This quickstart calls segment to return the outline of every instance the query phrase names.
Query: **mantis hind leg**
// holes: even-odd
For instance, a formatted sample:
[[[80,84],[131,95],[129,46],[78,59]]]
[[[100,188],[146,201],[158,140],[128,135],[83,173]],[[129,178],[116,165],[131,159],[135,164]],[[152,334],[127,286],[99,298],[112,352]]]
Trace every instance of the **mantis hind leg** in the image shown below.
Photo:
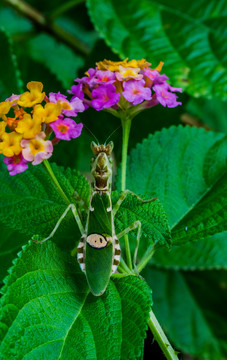
[[[127,228],[125,229],[117,235],[118,240],[119,239],[125,235],[129,233],[129,232],[134,230],[137,229],[137,233],[136,246],[133,258],[133,265],[136,270],[136,266],[137,256],[140,240],[141,232],[141,222],[138,220],[133,223]]]
[[[75,205],[74,204],[70,204],[66,209],[59,219],[51,233],[50,232],[49,236],[44,239],[40,241],[35,239],[31,239],[36,243],[41,244],[50,239],[53,237],[60,225],[63,220],[66,216],[69,210],[71,210],[77,223],[81,233],[81,236],[84,232],[84,229],[82,223]]]

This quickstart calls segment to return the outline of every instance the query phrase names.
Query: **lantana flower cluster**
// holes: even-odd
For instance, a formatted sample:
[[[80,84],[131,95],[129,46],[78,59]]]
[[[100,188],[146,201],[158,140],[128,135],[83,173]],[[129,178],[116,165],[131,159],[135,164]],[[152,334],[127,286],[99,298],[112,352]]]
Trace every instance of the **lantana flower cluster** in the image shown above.
[[[175,92],[182,92],[182,89],[173,87],[167,83],[168,77],[164,74],[160,74],[163,64],[161,61],[156,68],[150,68],[151,64],[144,59],[138,60],[131,60],[125,59],[124,61],[114,62],[106,60],[96,63],[96,68],[90,68],[84,77],[75,79],[76,85],[73,85],[69,93],[82,100],[86,107],[90,106],[99,111],[105,109],[117,116],[118,110],[128,111],[132,107],[135,114],[142,110],[160,104],[171,108],[181,104],[177,99]]]
[[[70,140],[79,136],[83,127],[82,123],[77,124],[74,120],[68,117],[76,117],[78,112],[83,112],[85,107],[81,99],[75,96],[69,101],[66,96],[60,93],[51,93],[47,96],[43,91],[43,84],[40,82],[32,81],[27,84],[28,91],[18,95],[13,94],[11,97],[0,103],[0,153],[5,156],[3,160],[6,165],[10,175],[15,175],[24,171],[28,168],[29,163],[36,165],[41,163],[44,159],[48,159],[52,154],[53,150],[53,145],[57,143],[61,140]]]

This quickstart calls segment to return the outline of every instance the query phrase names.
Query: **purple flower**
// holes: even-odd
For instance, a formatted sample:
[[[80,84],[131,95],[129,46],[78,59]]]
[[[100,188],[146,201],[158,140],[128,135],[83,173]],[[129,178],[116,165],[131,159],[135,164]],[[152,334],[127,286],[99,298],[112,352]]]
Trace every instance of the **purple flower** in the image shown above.
[[[180,88],[175,88],[166,83],[165,83],[161,85],[154,85],[153,88],[154,92],[155,90],[156,97],[159,102],[160,103],[164,106],[166,106],[172,108],[182,104],[181,102],[177,102],[177,96],[171,92],[177,92],[175,91],[182,92],[182,89]]]
[[[146,85],[148,85],[149,86],[157,84],[162,84],[168,80],[168,77],[164,74],[161,75],[157,70],[152,70],[149,68],[148,68],[144,70],[144,76],[148,77],[151,81],[147,81],[150,83]]]
[[[77,85],[73,85],[71,88],[71,90],[68,90],[68,93],[73,95],[74,96],[70,99],[72,100],[76,98],[78,98],[82,100],[84,99],[84,96],[83,87],[82,83],[81,83]]]
[[[12,175],[12,176],[25,171],[28,167],[27,162],[23,157],[21,152],[19,155],[15,155],[11,157],[5,157],[3,160],[3,161],[7,166],[7,170],[8,170],[10,175]]]
[[[147,87],[144,87],[146,81],[142,80],[128,80],[123,83],[124,92],[122,94],[126,100],[133,104],[134,105],[140,104],[144,100],[151,100],[152,96],[151,95],[151,89]]]
[[[91,101],[91,105],[98,111],[99,111],[105,108],[108,108],[118,103],[118,102],[120,98],[120,93],[116,93],[115,90],[116,90],[113,84],[107,84],[105,85],[101,85],[93,90],[92,93],[93,100]]]
[[[81,131],[83,127],[83,124],[81,123],[78,124],[73,120],[69,118],[64,118],[66,119],[59,118],[59,119],[49,124],[50,126],[53,130],[55,134],[57,139],[67,140],[68,141],[72,139],[70,138],[75,138],[80,136],[81,135]]]

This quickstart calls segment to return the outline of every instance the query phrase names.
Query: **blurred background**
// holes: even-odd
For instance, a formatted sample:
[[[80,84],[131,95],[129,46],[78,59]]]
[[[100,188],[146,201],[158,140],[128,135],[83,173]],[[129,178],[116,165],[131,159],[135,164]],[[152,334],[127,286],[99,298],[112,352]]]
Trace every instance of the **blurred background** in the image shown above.
[[[89,67],[95,67],[95,63],[105,58],[118,61],[127,57],[139,59],[146,58],[155,68],[161,60],[165,63],[162,72],[167,75],[172,86],[183,88],[183,93],[178,96],[183,105],[172,109],[159,106],[145,111],[134,119],[130,138],[129,149],[133,147],[150,133],[179,124],[201,127],[208,130],[227,133],[227,3],[222,0],[193,0],[189,3],[178,0],[169,1],[165,0],[132,0],[128,1],[116,0],[73,0],[69,1],[55,0],[32,0],[25,2],[17,0],[0,1],[0,96],[2,101],[13,93],[17,94],[26,90],[26,83],[32,80],[43,82],[45,93],[62,91],[66,95],[77,77],[82,77]],[[90,109],[74,120],[85,124],[81,137],[69,142],[63,141],[56,146],[51,160],[66,167],[76,168],[86,174],[89,173],[90,143],[93,139],[88,127],[102,143],[115,130],[111,138],[115,144],[115,156],[116,166],[119,166],[121,159],[121,134],[120,121],[108,114]],[[197,294],[195,277],[191,277],[190,273],[184,272],[188,290],[195,302],[199,302]],[[12,256],[7,258],[1,271],[1,279],[20,245],[20,235],[12,232],[12,239],[18,238],[17,246],[12,242]],[[150,346],[157,351],[156,359],[165,359],[152,342],[152,335],[148,334],[144,359],[149,359]],[[211,331],[219,347],[219,342],[214,324],[207,324],[207,328]],[[203,273],[204,279],[213,279],[217,271]],[[190,351],[183,341],[179,341],[186,353]],[[198,352],[193,348],[194,359],[201,359]],[[209,303],[214,307],[218,307],[213,297]],[[203,359],[214,360],[208,353]],[[4,252],[0,252],[0,262],[5,257]],[[192,360],[187,354],[181,359]],[[1,237],[5,231],[2,226]],[[204,287],[205,293],[209,289]]]

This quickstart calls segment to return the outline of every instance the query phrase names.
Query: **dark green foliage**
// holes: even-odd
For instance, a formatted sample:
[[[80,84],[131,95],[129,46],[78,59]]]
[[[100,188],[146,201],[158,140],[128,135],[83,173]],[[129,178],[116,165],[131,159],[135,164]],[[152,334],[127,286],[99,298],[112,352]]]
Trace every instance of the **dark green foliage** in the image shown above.
[[[141,221],[142,229],[138,261],[142,258],[148,247],[155,245],[157,250],[143,274],[153,292],[154,311],[173,345],[182,352],[203,360],[222,360],[227,358],[226,307],[227,230],[226,109],[227,91],[226,22],[226,1],[205,0],[179,1],[156,0],[126,1],[115,0],[61,1],[32,0],[28,3],[45,16],[46,24],[38,24],[37,19],[27,18],[21,10],[8,7],[5,0],[0,6],[0,102],[13,93],[18,94],[26,90],[27,82],[34,80],[43,82],[45,93],[62,91],[65,95],[77,76],[82,77],[89,67],[95,67],[95,63],[105,58],[117,61],[126,57],[140,59],[144,57],[155,67],[164,60],[163,72],[168,76],[170,85],[183,87],[185,91],[179,98],[183,105],[170,109],[159,106],[140,113],[132,122],[127,173],[127,188],[145,199],[157,197],[156,201],[143,204],[133,195],[128,195],[114,218],[117,234],[137,220]],[[106,291],[101,297],[95,297],[89,292],[86,279],[70,252],[78,243],[81,236],[72,213],[68,213],[51,242],[38,245],[28,241],[35,233],[41,238],[48,236],[68,204],[59,194],[42,165],[32,166],[24,173],[12,177],[8,174],[5,164],[0,165],[0,282],[9,272],[2,289],[0,317],[0,360],[79,359],[142,360],[146,325],[151,303],[151,291],[144,280],[138,277],[113,274]],[[54,150],[51,166],[69,201],[76,204],[85,225],[90,191],[89,183],[79,170],[89,176],[90,141],[94,140],[84,125],[81,137],[73,141],[62,141]],[[92,131],[102,144],[120,125],[120,120],[105,112],[89,109],[75,119],[77,123],[82,122]],[[122,130],[118,129],[111,137],[114,142],[114,171],[112,200],[114,205],[120,196],[120,173]],[[187,115],[194,125],[198,118],[204,127],[215,131],[178,126]],[[56,26],[75,40],[71,45],[55,33]],[[136,248],[136,230],[128,233],[131,252]],[[120,241],[123,257],[125,252],[123,237]],[[26,243],[22,250],[11,266],[11,261]]]
[[[226,358],[227,354],[227,345],[226,341],[227,335],[227,330],[225,325],[226,319],[227,284],[226,271],[183,272],[177,271],[170,271],[146,269],[145,277],[153,290],[154,306],[154,310],[169,337],[174,343],[177,348],[198,358],[206,359],[219,360]]]
[[[22,82],[20,79],[20,74],[17,65],[17,61],[13,52],[12,47],[11,40],[8,34],[0,28],[0,45],[2,53],[4,53],[4,56],[1,55],[0,70],[0,89],[1,97],[5,98],[11,96],[12,93],[17,93],[21,91],[22,87]]]

